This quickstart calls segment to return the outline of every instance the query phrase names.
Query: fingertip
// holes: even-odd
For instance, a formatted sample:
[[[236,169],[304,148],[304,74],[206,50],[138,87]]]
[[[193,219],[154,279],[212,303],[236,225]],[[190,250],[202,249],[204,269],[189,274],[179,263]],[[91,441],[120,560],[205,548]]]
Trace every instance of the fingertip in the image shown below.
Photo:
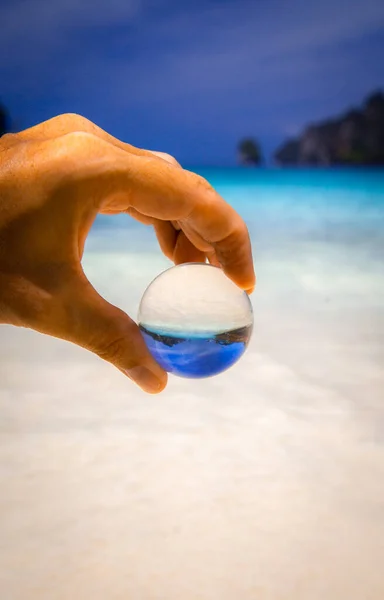
[[[253,273],[253,276],[251,280],[244,288],[247,294],[250,295],[255,291],[257,283],[257,279],[255,273]]]
[[[256,279],[254,274],[247,275],[242,271],[230,269],[223,268],[225,273],[238,287],[244,291],[249,295],[253,293],[255,289],[256,285]]]
[[[245,291],[254,289],[256,282],[256,278],[253,260],[251,241],[245,224],[242,220],[233,230],[232,232],[221,240],[213,244],[219,262],[226,275],[239,287]]]
[[[151,391],[149,389],[148,393],[154,394],[158,394],[164,391],[167,386],[168,382],[168,373],[163,370],[159,367],[157,367],[159,371],[160,368],[162,372],[158,371],[157,378],[158,386]]]
[[[157,395],[163,392],[167,386],[168,380],[168,378],[166,378],[165,381],[161,382],[156,390],[148,391],[146,392],[152,395]]]
[[[166,388],[168,377],[166,372],[156,365],[155,370],[151,367],[140,365],[123,371],[124,373],[145,392],[151,394],[159,394]]]

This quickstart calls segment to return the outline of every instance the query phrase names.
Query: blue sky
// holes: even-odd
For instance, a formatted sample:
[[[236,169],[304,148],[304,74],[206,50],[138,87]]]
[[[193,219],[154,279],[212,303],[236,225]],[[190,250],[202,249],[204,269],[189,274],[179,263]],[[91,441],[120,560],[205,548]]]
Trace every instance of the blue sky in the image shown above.
[[[137,146],[171,152],[185,165],[212,164],[235,164],[237,141],[244,136],[257,136],[267,156],[287,135],[294,135],[307,123],[339,112],[361,101],[369,91],[384,86],[384,3],[380,0],[325,0],[316,3],[310,0],[133,0],[0,0],[0,99],[9,108],[16,129],[24,128],[63,112],[77,112],[86,116],[111,133]]]

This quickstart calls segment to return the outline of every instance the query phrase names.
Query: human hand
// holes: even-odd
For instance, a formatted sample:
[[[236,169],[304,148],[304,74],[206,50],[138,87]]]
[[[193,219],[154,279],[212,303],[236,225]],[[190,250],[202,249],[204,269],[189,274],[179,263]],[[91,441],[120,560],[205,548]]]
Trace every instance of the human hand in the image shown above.
[[[84,274],[81,263],[86,237],[98,213],[108,214],[127,213],[143,223],[153,225],[161,248],[165,255],[176,263],[208,261],[218,266],[239,286],[247,291],[252,291],[255,281],[249,236],[242,218],[213,189],[204,178],[185,170],[169,155],[142,150],[124,143],[111,136],[83,117],[69,114],[60,116],[21,132],[0,137],[0,322],[25,327],[72,342],[89,350],[113,364],[148,393],[156,393],[165,388],[167,375],[149,354],[137,325],[123,312],[110,304],[98,294]]]

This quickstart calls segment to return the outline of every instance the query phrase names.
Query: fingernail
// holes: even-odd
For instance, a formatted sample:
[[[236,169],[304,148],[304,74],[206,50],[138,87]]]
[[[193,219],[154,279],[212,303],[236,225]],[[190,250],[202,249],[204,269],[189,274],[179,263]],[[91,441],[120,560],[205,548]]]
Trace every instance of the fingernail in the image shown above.
[[[138,366],[131,369],[125,371],[126,375],[131,379],[137,383],[144,391],[151,393],[156,393],[160,392],[163,387],[163,383],[152,371],[145,367],[141,366]]]

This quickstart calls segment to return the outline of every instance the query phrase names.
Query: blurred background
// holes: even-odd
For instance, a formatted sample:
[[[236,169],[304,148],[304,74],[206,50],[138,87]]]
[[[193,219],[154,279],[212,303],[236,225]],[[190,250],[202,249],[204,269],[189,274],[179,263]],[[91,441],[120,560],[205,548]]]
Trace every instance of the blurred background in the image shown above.
[[[382,600],[384,596],[384,192],[384,3],[380,0],[193,0],[93,0],[0,0],[0,129],[17,131],[64,112],[78,112],[119,138],[140,147],[172,153],[184,167],[200,172],[245,219],[252,241],[258,284],[251,298],[255,317],[254,335],[243,358],[223,375],[203,380],[171,379],[160,397],[148,397],[107,364],[81,349],[34,332],[5,326],[0,329],[0,597],[5,600],[235,600]],[[171,263],[160,253],[152,229],[123,216],[97,218],[88,238],[82,267],[100,294],[136,318],[139,302],[148,284]]]
[[[114,135],[140,147],[159,149],[175,155],[183,165],[230,166],[241,160],[252,161],[259,153],[269,165],[277,158],[281,162],[383,162],[383,95],[384,10],[381,0],[329,0],[319,3],[302,0],[197,0],[193,2],[173,0],[120,0],[75,2],[71,0],[2,0],[0,8],[0,99],[8,114],[8,126],[13,130],[22,129],[63,112],[75,112],[84,115]],[[307,132],[307,139],[300,149],[289,146],[282,152],[284,141],[302,136],[308,126],[325,121],[329,124],[320,131]],[[251,145],[239,147],[240,140],[255,139],[259,148],[256,155]]]

